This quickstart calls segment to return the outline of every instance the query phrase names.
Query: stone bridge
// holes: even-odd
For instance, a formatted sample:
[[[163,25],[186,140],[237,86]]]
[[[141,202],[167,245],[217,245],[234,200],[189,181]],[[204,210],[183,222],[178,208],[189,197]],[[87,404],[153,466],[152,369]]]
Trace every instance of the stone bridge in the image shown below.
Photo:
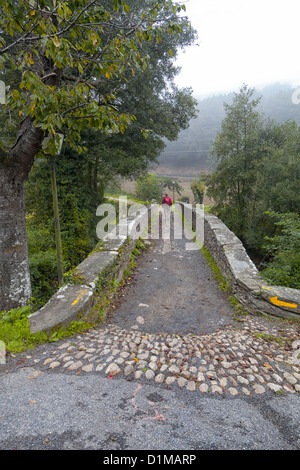
[[[298,315],[299,293],[262,284],[254,267],[237,238],[214,216],[199,214],[200,226],[198,244],[191,246],[191,230],[197,220],[197,213],[186,212],[185,237],[168,237],[168,224],[153,239],[145,240],[144,250],[136,239],[106,239],[77,269],[74,283],[61,289],[46,306],[30,318],[32,332],[53,327],[58,323],[67,323],[81,315],[94,316],[101,311],[102,321],[83,333],[58,342],[41,345],[34,350],[8,358],[4,373],[0,378],[0,413],[1,417],[0,448],[125,449],[300,449],[300,418],[299,395],[300,389],[299,324],[289,317]],[[203,235],[205,244],[231,285],[231,293],[222,291],[200,248]],[[139,233],[142,214],[130,221],[130,230]],[[245,312],[227,299],[233,293],[249,312]],[[174,217],[173,233],[180,233],[182,217]],[[135,255],[136,267],[129,273],[131,265]],[[275,305],[274,296],[285,305]]]
[[[172,246],[174,251],[180,246],[183,252],[187,251],[186,258],[190,256],[192,251],[198,251],[205,246],[223,275],[230,285],[231,291],[246,310],[254,314],[266,314],[283,318],[300,319],[300,290],[269,285],[263,280],[254,264],[250,259],[240,240],[216,216],[204,213],[203,206],[194,206],[186,204],[177,204],[166,220],[159,206],[153,205],[149,208],[139,204],[131,204],[132,215],[121,220],[114,231],[104,237],[94,251],[74,271],[74,282],[64,285],[42,309],[29,317],[32,332],[50,329],[61,324],[66,325],[72,321],[90,314],[94,306],[99,304],[99,297],[106,295],[105,301],[107,308],[102,305],[104,318],[110,307],[107,288],[113,281],[117,286],[128,269],[138,238],[154,241],[162,240],[162,255]],[[198,262],[193,269],[181,272],[181,277],[187,280],[188,286],[178,284],[174,286],[181,296],[187,288],[191,299],[201,292],[210,297],[212,286],[208,285],[204,287],[203,267],[200,261],[203,257],[198,253]],[[208,312],[199,316],[202,322],[210,316]],[[157,287],[152,288],[153,301],[157,296]],[[206,303],[201,299],[196,307],[202,308]],[[177,268],[173,266],[173,277],[176,278]],[[101,288],[99,293],[99,279],[101,279]],[[172,286],[172,279],[168,280]],[[145,287],[141,286],[141,292]]]
[[[159,212],[149,213],[149,209],[137,205],[138,215],[120,221],[118,229],[124,234],[124,227],[129,228],[130,243],[125,235],[118,239],[109,236],[77,269],[78,277],[84,281],[63,287],[41,310],[30,316],[31,331],[53,328],[57,324],[66,324],[82,315],[93,319],[101,312],[102,322],[72,346],[68,342],[59,346],[53,358],[53,351],[42,363],[43,367],[64,371],[98,372],[110,376],[123,375],[137,379],[144,378],[169,385],[175,382],[191,390],[212,391],[220,394],[263,393],[269,390],[295,393],[300,391],[300,377],[298,351],[300,345],[297,324],[292,322],[274,321],[276,317],[297,318],[299,310],[299,291],[269,286],[262,282],[257,271],[240,242],[219,219],[189,205],[178,205],[174,209],[169,222],[159,225]],[[200,248],[204,242],[230,287],[230,293],[221,290]],[[137,259],[137,267],[130,275],[128,269],[143,229],[146,230],[151,219],[150,240],[144,241],[147,247]],[[228,299],[232,294],[248,312],[243,315]],[[282,306],[274,304],[273,297],[280,299]],[[196,243],[190,241],[196,233]],[[118,290],[110,288],[121,284]]]

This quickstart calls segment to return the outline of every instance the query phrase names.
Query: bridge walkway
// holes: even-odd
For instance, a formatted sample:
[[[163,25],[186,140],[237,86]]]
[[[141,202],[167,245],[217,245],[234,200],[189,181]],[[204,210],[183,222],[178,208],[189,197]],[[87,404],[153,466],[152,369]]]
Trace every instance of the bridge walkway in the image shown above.
[[[105,322],[86,333],[64,342],[42,345],[34,351],[21,354],[21,366],[33,366],[39,370],[81,374],[96,373],[117,378],[121,376],[137,380],[150,380],[168,385],[175,384],[194,391],[211,392],[221,395],[262,394],[269,392],[295,393],[300,392],[300,367],[294,362],[295,354],[291,344],[299,338],[299,329],[296,323],[250,315],[239,316],[228,300],[228,294],[221,291],[203,254],[198,250],[186,250],[186,238],[161,237],[153,241],[152,246],[136,259],[137,266],[115,301]],[[8,369],[18,364],[18,358],[9,358]]]
[[[300,389],[300,366],[295,363],[292,342],[299,338],[298,324],[248,315],[237,317],[226,296],[219,288],[205,259],[199,251],[186,251],[185,240],[157,239],[153,246],[136,259],[137,267],[127,282],[105,323],[66,340],[42,345],[33,350],[8,358],[7,365],[0,370],[0,414],[1,418],[0,449],[60,449],[141,450],[150,452],[154,450],[179,450],[260,449],[300,449],[300,421],[299,393]],[[101,455],[97,455],[97,463],[101,462]]]

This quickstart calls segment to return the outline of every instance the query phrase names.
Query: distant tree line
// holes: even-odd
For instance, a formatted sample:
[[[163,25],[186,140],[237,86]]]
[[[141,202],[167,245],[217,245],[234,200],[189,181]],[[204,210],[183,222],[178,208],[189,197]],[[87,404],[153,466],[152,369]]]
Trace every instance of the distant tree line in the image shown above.
[[[166,147],[159,158],[160,165],[164,168],[170,169],[170,174],[179,175],[184,171],[184,174],[192,176],[201,172],[214,170],[216,162],[211,156],[210,151],[211,146],[217,134],[221,129],[221,123],[225,116],[224,102],[228,104],[232,103],[234,96],[233,92],[228,94],[219,95],[203,98],[195,96],[198,102],[198,116],[190,122],[188,129],[181,131],[176,142],[168,142]],[[267,118],[273,119],[279,123],[284,123],[290,119],[300,125],[300,106],[293,103],[292,98],[293,89],[290,85],[275,84],[266,87],[259,92],[255,89],[254,94],[255,97],[262,96],[257,108]]]

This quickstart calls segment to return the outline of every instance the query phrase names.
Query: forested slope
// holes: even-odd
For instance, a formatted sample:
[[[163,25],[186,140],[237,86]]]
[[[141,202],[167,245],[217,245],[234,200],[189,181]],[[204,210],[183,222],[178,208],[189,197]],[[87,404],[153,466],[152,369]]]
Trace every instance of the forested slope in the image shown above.
[[[197,175],[201,172],[211,171],[214,167],[215,163],[210,157],[209,150],[212,142],[221,128],[221,123],[225,116],[224,106],[224,102],[230,104],[233,98],[233,94],[222,95],[214,96],[204,99],[197,98],[199,114],[197,118],[192,120],[188,129],[182,131],[179,136],[178,140],[173,142],[168,142],[166,148],[159,158],[159,166],[156,173],[162,174],[192,176]],[[300,105],[293,104],[292,100],[293,88],[288,85],[274,84],[256,92],[257,96],[262,96],[259,109],[263,112],[266,118],[274,119],[276,122],[283,123],[290,119],[300,125]]]

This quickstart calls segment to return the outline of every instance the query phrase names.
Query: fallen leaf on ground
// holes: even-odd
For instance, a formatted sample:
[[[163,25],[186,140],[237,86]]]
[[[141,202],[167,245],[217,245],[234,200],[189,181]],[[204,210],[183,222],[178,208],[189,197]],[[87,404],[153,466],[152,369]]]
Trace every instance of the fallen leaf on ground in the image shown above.
[[[264,367],[266,367],[272,369],[272,366],[266,363],[265,362]]]

